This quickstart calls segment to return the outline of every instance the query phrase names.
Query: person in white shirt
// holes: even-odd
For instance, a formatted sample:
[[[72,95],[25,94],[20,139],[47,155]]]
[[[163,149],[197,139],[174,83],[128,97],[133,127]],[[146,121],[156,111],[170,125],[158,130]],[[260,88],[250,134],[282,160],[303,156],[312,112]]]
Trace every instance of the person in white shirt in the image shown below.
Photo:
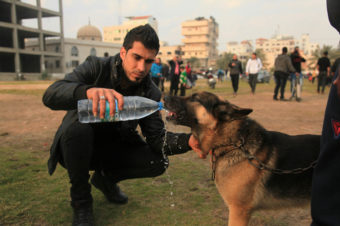
[[[249,84],[251,88],[253,94],[255,94],[255,91],[257,79],[258,74],[262,67],[262,63],[260,59],[258,58],[257,57],[256,53],[254,52],[251,57],[248,61],[246,67],[246,75],[249,76]]]

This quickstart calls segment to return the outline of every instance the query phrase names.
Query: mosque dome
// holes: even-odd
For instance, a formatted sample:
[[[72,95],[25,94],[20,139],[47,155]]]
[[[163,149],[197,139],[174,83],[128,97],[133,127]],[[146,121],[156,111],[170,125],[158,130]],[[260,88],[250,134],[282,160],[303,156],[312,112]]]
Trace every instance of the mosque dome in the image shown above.
[[[77,33],[77,39],[85,40],[89,40],[102,41],[102,35],[100,31],[97,27],[93,26],[89,23],[89,25],[84,26],[79,29]]]

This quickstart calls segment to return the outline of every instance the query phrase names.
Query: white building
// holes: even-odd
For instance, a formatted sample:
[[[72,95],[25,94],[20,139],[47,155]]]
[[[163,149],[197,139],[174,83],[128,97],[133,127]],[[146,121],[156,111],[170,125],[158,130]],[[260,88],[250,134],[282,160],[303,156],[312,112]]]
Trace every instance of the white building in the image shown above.
[[[127,33],[132,29],[138,26],[148,24],[155,30],[158,35],[158,24],[156,18],[155,18],[151,16],[141,16],[139,17],[127,17],[128,20],[126,21],[121,25],[104,27],[103,30],[103,41],[106,42],[114,43],[118,44],[122,44]]]
[[[249,40],[244,40],[239,43],[237,42],[228,42],[226,46],[227,51],[228,53],[232,53],[237,55],[239,59],[244,59],[249,58],[249,57],[254,50],[253,47],[252,42]]]
[[[63,51],[61,50],[60,39],[50,39],[46,40],[45,45],[46,50],[50,52],[64,52],[63,62],[61,62],[60,58],[54,57],[45,57],[45,61],[44,63],[46,72],[50,74],[61,74],[57,76],[62,76],[66,73],[70,72],[77,66],[85,61],[87,57],[91,55],[94,56],[103,57],[105,53],[111,56],[119,53],[121,46],[120,44],[106,43],[101,41],[101,34],[98,28],[91,25],[87,25],[79,29],[77,35],[77,39],[71,38],[64,38],[64,47]],[[33,51],[38,47],[38,43],[35,41],[29,41],[25,43],[26,49]]]

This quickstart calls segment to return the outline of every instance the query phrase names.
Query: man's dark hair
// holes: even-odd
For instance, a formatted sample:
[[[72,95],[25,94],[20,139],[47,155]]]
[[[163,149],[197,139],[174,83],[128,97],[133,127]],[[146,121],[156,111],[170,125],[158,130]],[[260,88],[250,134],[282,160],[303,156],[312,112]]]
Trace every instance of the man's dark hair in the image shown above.
[[[158,54],[160,45],[159,44],[159,40],[157,35],[155,31],[149,24],[145,24],[134,28],[128,32],[124,39],[123,47],[124,47],[126,51],[127,51],[132,48],[133,42],[137,41],[141,42],[147,49],[156,50]]]
[[[288,51],[287,47],[283,47],[282,49],[282,53],[287,53]]]
[[[328,51],[324,51],[323,53],[326,57],[328,55]]]

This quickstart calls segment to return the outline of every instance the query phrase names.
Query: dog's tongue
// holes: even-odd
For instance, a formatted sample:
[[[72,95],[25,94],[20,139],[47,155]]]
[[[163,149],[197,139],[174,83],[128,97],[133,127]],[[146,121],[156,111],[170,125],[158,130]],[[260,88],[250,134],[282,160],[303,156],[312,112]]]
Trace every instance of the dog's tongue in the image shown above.
[[[176,118],[176,114],[177,113],[173,112],[168,111],[168,113],[166,117],[167,120],[174,120]]]
[[[176,113],[174,112],[169,112],[168,115],[168,117],[175,118],[176,118]]]

